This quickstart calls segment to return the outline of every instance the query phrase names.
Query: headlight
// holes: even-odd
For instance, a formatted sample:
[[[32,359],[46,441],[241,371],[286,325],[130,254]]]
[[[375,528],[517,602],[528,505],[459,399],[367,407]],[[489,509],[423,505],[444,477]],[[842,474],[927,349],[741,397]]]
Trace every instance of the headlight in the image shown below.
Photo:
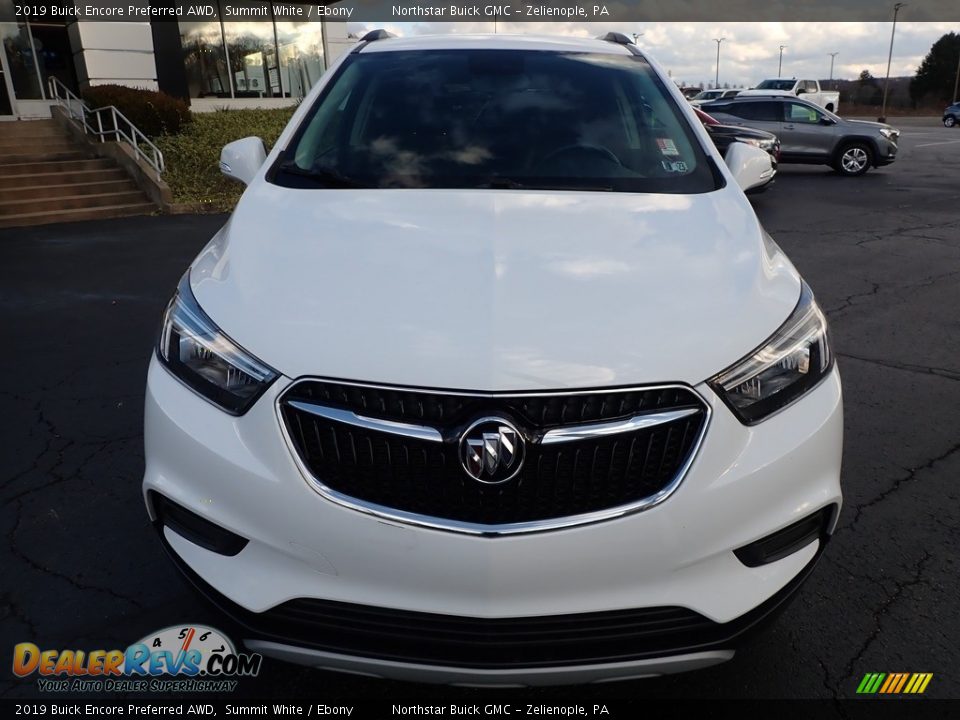
[[[879,131],[881,135],[882,135],[888,139],[892,139],[894,140],[899,136],[899,132],[897,130],[889,128],[881,128]]]
[[[224,334],[200,308],[191,291],[188,271],[183,277],[165,312],[157,350],[158,357],[171,373],[204,398],[229,413],[236,415],[243,414],[278,376],[277,372],[245,351]]]
[[[711,379],[709,383],[742,422],[749,425],[757,423],[790,404],[817,385],[827,374],[832,366],[833,358],[829,345],[826,319],[806,283],[802,283],[801,295],[797,306],[789,318],[765,344],[753,353]]]
[[[745,138],[738,138],[739,141],[768,151],[773,147],[773,141],[769,139]]]

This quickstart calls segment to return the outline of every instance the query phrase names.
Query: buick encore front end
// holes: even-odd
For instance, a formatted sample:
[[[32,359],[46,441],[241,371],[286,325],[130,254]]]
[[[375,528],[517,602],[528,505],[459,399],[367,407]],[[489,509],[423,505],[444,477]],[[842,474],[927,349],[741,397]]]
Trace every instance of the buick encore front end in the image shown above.
[[[500,35],[392,38],[375,31],[337,62],[305,99],[268,155],[259,139],[242,139],[223,148],[222,171],[248,185],[231,218],[187,269],[166,311],[146,386],[144,499],[163,544],[184,574],[238,624],[249,649],[297,663],[391,678],[480,685],[556,684],[640,677],[699,668],[730,659],[744,636],[783,606],[817,561],[836,523],[841,500],[842,391],[823,315],[809,287],[760,225],[743,191],[766,181],[770,156],[755,147],[733,142],[723,158],[665,71],[621,35],[595,40]]]

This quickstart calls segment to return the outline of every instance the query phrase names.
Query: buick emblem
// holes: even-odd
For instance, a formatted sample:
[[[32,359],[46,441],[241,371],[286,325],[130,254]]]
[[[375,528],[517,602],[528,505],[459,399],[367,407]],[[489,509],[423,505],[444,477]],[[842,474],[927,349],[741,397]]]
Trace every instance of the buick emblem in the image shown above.
[[[485,418],[472,424],[462,435],[459,444],[459,453],[461,464],[468,475],[478,481],[491,484],[502,483],[515,477],[522,467],[524,458],[524,441],[518,430],[507,421],[499,418]]]

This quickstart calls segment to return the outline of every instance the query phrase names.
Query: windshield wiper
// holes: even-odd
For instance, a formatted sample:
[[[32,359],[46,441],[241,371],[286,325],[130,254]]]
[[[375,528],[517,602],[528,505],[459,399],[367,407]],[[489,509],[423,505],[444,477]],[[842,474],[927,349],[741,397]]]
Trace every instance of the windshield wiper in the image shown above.
[[[524,184],[509,177],[497,176],[491,176],[480,186],[492,189],[531,189],[530,186]]]
[[[529,190],[561,191],[608,192],[614,191],[612,185],[591,184],[580,179],[567,183],[559,182],[555,180],[538,181],[531,184],[523,183],[511,178],[502,176],[492,176],[483,183],[479,187],[494,189]]]
[[[367,186],[334,170],[322,168],[318,169],[306,169],[299,166],[292,162],[288,162],[280,165],[278,169],[282,172],[298,176],[316,180],[328,186],[334,187],[353,188],[362,188]]]

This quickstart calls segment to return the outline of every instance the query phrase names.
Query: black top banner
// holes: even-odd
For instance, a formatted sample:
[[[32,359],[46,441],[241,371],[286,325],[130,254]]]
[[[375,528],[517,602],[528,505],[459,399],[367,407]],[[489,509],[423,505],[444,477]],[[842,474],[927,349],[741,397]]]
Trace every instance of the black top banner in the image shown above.
[[[579,2],[563,0],[542,0],[538,2],[392,2],[388,0],[345,0],[330,2],[276,2],[249,0],[182,2],[178,0],[42,0],[35,2],[0,0],[0,21],[47,20],[99,21],[106,22],[207,20],[238,21],[332,21],[365,23],[494,21],[515,22],[589,22],[601,24],[615,22],[742,22],[767,21],[790,22],[875,22],[893,19],[894,3],[880,0],[755,0],[618,0],[611,2]],[[923,0],[901,6],[897,20],[913,22],[960,22],[960,0]]]

